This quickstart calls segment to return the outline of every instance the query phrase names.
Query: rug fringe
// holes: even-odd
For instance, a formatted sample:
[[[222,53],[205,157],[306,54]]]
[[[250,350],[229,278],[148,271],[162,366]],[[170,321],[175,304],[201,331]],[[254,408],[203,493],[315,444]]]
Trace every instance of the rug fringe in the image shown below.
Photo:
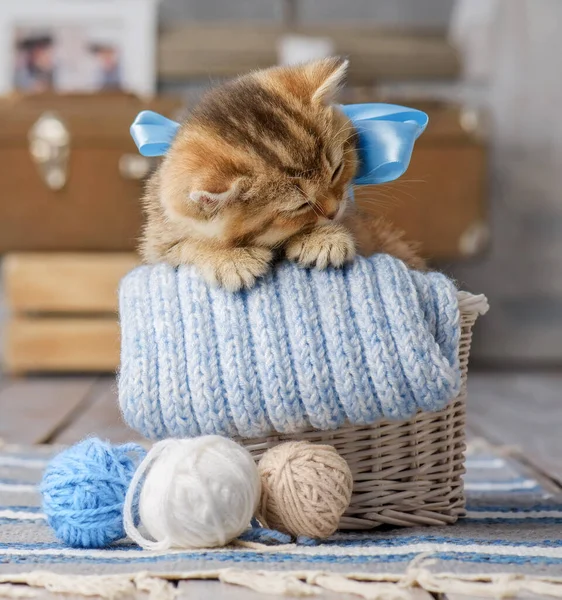
[[[342,575],[323,574],[307,578],[308,581],[312,581],[322,590],[334,592],[340,594],[352,594],[368,600],[411,600],[412,596],[407,589],[402,587],[395,583],[385,582],[366,582],[354,580]]]
[[[558,598],[562,598],[562,577],[548,576],[530,576],[504,573],[500,574],[485,573],[465,575],[454,573],[433,573],[428,568],[433,561],[419,556],[403,574],[391,573],[370,574],[366,573],[338,574],[316,571],[291,571],[283,572],[256,570],[224,569],[213,571],[161,574],[146,572],[116,575],[60,575],[52,572],[38,571],[24,574],[0,575],[0,597],[13,598],[33,597],[34,588],[42,588],[55,593],[69,593],[86,596],[98,596],[104,600],[118,600],[140,591],[147,593],[149,600],[174,600],[178,591],[170,580],[217,579],[222,582],[236,585],[266,594],[282,596],[312,597],[328,591],[340,594],[348,593],[367,600],[407,600],[411,598],[409,591],[418,587],[433,593],[456,593],[471,597],[485,597],[508,598],[524,592]],[[28,584],[29,588],[9,584]]]
[[[472,597],[510,598],[526,592],[549,597],[562,598],[562,582],[560,578],[538,577],[514,574],[488,574],[462,575],[451,573],[434,574],[426,570],[420,570],[416,578],[417,584],[427,591],[435,593],[456,593]]]
[[[405,574],[363,574],[343,575],[320,572],[289,572],[285,573],[262,571],[245,571],[233,569],[227,569],[219,573],[220,581],[247,587],[259,592],[277,595],[312,596],[327,591],[343,594],[352,594],[367,600],[410,600],[412,597],[409,591],[418,587],[433,593],[456,593],[470,597],[483,597],[506,598],[525,592],[558,598],[562,598],[562,577],[539,577],[511,574],[485,574],[463,575],[453,573],[435,574],[427,569],[431,561],[426,562],[423,568],[416,559],[413,561]]]
[[[117,600],[124,597],[133,597],[136,591],[148,592],[148,600],[174,600],[176,593],[174,585],[159,575],[146,572],[142,572],[130,575],[63,575],[45,571],[37,571],[9,576],[0,576],[0,583],[7,582],[14,584],[24,584],[31,587],[26,588],[12,585],[11,587],[34,592],[33,588],[39,588],[55,593],[70,593],[80,596],[98,596],[106,600]],[[0,584],[0,597],[18,598],[17,591],[8,589],[4,592],[4,586]]]
[[[32,588],[20,585],[6,584],[0,584],[0,598],[18,599],[23,598],[32,598],[38,596],[38,591]],[[2,441],[0,438],[0,444]]]
[[[221,582],[237,585],[259,592],[282,596],[291,596],[302,597],[318,595],[322,591],[319,587],[302,581],[301,578],[290,573],[269,572],[261,571],[246,571],[234,569],[227,569],[220,572],[218,577]]]

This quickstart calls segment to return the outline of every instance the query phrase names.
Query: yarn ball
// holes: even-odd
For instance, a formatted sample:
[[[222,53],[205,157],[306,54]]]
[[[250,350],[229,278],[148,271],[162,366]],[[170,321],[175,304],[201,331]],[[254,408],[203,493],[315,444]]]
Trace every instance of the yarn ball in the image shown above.
[[[89,438],[62,452],[52,459],[45,470],[40,487],[43,510],[57,538],[71,547],[92,548],[101,548],[125,536],[123,521],[123,507],[126,494],[137,465],[146,452],[141,446],[134,444],[115,446],[96,438]]]
[[[213,435],[184,440],[170,439],[157,443],[148,454],[136,474],[126,499],[125,518],[125,528],[128,535],[141,546],[147,549],[222,547],[247,529],[258,505],[260,494],[260,479],[255,462],[249,452],[233,441],[223,437]],[[134,494],[141,483],[139,506],[140,522],[155,542],[144,537],[134,524],[131,516]]]
[[[270,449],[264,454],[259,462],[258,467],[262,482],[262,492],[258,514],[258,519],[267,527],[298,536],[308,536],[314,538],[325,538],[336,531],[341,517],[349,505],[353,486],[353,478],[348,464],[331,445],[318,445],[307,442],[287,442]]]

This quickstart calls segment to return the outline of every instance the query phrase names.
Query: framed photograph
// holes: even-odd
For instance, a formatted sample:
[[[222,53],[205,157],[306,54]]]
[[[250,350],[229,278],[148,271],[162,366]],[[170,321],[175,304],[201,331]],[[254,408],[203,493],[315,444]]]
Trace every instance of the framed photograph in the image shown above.
[[[158,0],[24,0],[20,2],[2,2],[0,9],[0,95],[15,91],[26,93],[57,92],[64,93],[83,93],[121,90],[151,97],[156,92],[156,45]]]

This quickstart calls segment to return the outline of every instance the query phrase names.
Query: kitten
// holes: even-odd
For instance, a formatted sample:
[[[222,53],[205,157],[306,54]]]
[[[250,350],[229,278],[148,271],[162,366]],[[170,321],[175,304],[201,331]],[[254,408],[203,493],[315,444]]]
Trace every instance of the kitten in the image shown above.
[[[283,252],[290,259],[306,267],[324,268],[330,265],[338,267],[353,259],[357,245],[360,253],[387,252],[401,258],[414,267],[424,266],[412,247],[401,240],[401,235],[379,219],[359,213],[357,209],[347,211],[349,186],[357,170],[356,133],[348,118],[333,105],[334,97],[345,76],[347,61],[331,58],[295,67],[276,67],[246,75],[210,91],[182,126],[161,165],[148,182],[144,203],[147,219],[140,250],[145,261],[196,265],[206,280],[232,290],[249,287],[270,268],[275,252]]]

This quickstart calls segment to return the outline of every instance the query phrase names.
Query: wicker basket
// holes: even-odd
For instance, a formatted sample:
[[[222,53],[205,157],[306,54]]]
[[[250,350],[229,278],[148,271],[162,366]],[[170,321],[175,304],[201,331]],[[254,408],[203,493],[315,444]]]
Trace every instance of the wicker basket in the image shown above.
[[[309,430],[295,434],[273,434],[262,438],[238,439],[252,454],[258,460],[266,450],[286,441],[305,440],[334,446],[347,461],[353,473],[354,487],[350,505],[340,522],[340,529],[369,529],[384,524],[403,526],[452,524],[466,512],[462,476],[464,472],[466,383],[468,362],[473,326],[479,314],[484,314],[488,307],[486,297],[459,292],[459,301],[462,327],[459,354],[462,371],[462,386],[460,394],[443,410],[433,413],[420,412],[409,421],[383,421],[367,426],[350,426],[331,431]]]

